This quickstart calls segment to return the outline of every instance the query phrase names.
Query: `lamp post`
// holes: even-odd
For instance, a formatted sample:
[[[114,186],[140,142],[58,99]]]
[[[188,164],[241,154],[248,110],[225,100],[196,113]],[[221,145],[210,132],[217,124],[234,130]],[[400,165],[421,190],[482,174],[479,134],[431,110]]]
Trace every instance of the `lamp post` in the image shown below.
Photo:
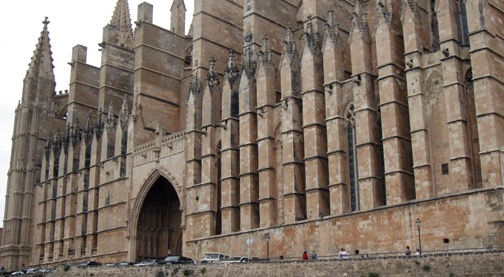
[[[265,238],[267,245],[267,258],[269,262],[270,256],[269,249],[270,237],[269,233],[267,233],[265,234]]]
[[[420,254],[422,253],[421,237],[421,232],[420,230],[421,226],[421,222],[419,218],[417,218],[416,223],[416,224],[418,231],[419,246]]]

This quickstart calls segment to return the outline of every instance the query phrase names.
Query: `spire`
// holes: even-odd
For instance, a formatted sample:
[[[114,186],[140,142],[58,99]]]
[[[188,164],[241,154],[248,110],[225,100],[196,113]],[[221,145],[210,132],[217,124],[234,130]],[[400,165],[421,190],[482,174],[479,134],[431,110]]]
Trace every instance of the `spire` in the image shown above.
[[[170,11],[174,11],[172,10],[179,8],[181,5],[183,9],[185,11],[187,11],[186,6],[185,8],[185,4],[183,0],[174,0],[170,9]]]
[[[46,16],[43,22],[44,26],[37,43],[36,48],[30,62],[26,77],[46,77],[47,79],[54,80],[53,66],[53,62],[50,41],[49,36],[48,25],[50,22]]]
[[[125,33],[132,32],[132,29],[130,16],[128,2],[127,0],[118,0],[111,20],[110,25],[114,26],[115,27],[121,32]]]
[[[111,20],[109,26],[112,26],[116,31],[115,35],[115,39],[112,40],[113,43],[118,45],[124,47],[132,49],[133,47],[133,34],[130,15],[129,8],[127,0],[118,0]]]

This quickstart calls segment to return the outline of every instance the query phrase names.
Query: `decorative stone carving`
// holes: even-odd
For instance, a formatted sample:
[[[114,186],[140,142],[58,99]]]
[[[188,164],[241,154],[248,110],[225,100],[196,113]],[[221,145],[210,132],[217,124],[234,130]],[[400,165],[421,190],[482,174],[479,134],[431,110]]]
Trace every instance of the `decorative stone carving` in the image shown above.
[[[129,116],[127,100],[127,98],[126,93],[123,98],[123,102],[122,105],[121,110],[118,117],[119,117],[119,121],[122,129],[124,130],[127,126],[127,124]]]
[[[91,141],[91,139],[94,133],[94,128],[93,126],[91,114],[88,114],[88,116],[86,126],[84,130],[83,130],[85,142],[88,143],[92,142]]]
[[[248,79],[251,80],[254,76],[256,69],[257,65],[257,61],[255,60],[253,52],[251,47],[247,46],[244,50],[243,56],[242,67]]]
[[[115,124],[115,120],[113,112],[113,105],[112,101],[110,101],[108,114],[107,115],[106,123],[106,127],[109,132],[112,132],[113,128]]]
[[[308,16],[308,21],[306,25],[305,32],[303,36],[305,44],[309,47],[310,51],[313,55],[318,54],[320,51],[320,35],[318,32],[314,32],[313,27],[311,20],[312,20],[312,16]]]
[[[97,139],[100,139],[102,134],[103,134],[103,130],[105,126],[105,124],[102,119],[103,113],[103,111],[101,107],[98,110],[97,123],[96,121],[95,130],[95,134]]]
[[[273,54],[269,46],[269,41],[266,35],[265,34],[262,40],[262,47],[260,51],[258,53],[259,59],[263,66],[266,70],[267,71],[272,61]]]
[[[226,75],[230,85],[232,88],[235,82],[238,78],[240,74],[240,70],[235,61],[235,53],[234,49],[230,49],[229,54],[229,58],[228,63],[224,71],[225,76]]]
[[[283,52],[288,55],[286,56],[290,59],[288,60],[292,60],[296,52],[296,43],[294,38],[293,31],[291,27],[288,27],[287,29],[287,33],[285,41],[283,43]]]
[[[219,81],[217,73],[215,71],[215,67],[216,59],[212,56],[210,60],[210,65],[209,70],[205,78],[206,83],[210,90],[210,93],[213,94],[215,87],[218,85]]]
[[[189,89],[190,89],[190,93],[188,94],[191,94],[195,96],[195,99],[201,92],[201,83],[197,75],[197,73],[193,73],[193,77],[191,81]]]

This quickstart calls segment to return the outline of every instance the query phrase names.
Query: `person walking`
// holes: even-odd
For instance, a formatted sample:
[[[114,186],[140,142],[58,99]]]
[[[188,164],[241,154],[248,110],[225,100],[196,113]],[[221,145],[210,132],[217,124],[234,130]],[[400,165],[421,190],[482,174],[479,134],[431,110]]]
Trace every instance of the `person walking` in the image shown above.
[[[316,252],[315,251],[314,249],[311,254],[311,257],[309,257],[313,260],[317,259],[318,257]]]

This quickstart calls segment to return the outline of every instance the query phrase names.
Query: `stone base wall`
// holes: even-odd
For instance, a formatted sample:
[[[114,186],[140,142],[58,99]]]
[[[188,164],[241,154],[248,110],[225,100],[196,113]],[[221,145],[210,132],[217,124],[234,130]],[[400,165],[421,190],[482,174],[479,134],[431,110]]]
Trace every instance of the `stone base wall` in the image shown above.
[[[105,267],[82,269],[72,267],[66,273],[61,266],[55,271],[47,276],[53,277],[74,276],[94,276],[98,277],[127,276],[145,277],[172,276],[205,276],[209,277],[244,276],[381,276],[407,277],[416,276],[504,276],[504,250],[491,252],[466,253],[430,255],[419,257],[407,257],[403,256],[360,259],[336,260],[290,261],[264,263],[197,265],[169,266],[156,266],[140,268],[134,266],[117,268]]]

